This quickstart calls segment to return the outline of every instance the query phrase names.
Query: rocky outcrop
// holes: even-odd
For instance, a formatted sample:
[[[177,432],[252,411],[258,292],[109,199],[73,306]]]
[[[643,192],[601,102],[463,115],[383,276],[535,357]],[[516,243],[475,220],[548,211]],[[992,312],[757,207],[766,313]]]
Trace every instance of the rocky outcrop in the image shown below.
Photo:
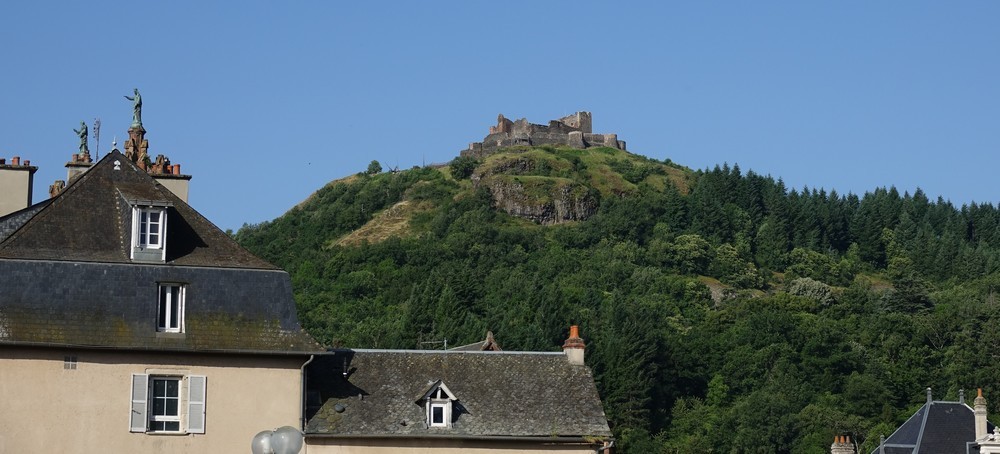
[[[537,181],[525,182],[517,178],[512,179],[493,177],[483,182],[493,195],[497,207],[511,215],[531,220],[540,224],[550,225],[573,221],[585,220],[596,212],[598,204],[596,199],[587,187],[572,182],[560,181],[539,182],[548,190],[543,194],[538,194],[539,186]],[[548,180],[562,180],[549,178]]]
[[[587,219],[596,212],[598,205],[598,198],[595,191],[571,179],[539,175],[538,162],[524,157],[520,157],[496,163],[490,167],[477,170],[471,177],[474,187],[486,187],[491,193],[497,207],[511,215],[531,220],[538,223],[548,225]]]

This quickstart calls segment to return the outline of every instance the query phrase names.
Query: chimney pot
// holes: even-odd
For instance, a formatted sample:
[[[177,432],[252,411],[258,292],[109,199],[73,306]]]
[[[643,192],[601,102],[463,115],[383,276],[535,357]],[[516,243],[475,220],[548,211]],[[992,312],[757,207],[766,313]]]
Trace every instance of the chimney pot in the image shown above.
[[[26,166],[30,166],[30,160],[25,160],[23,165]]]
[[[17,166],[20,165],[20,157],[18,156],[13,156],[12,159],[11,165],[13,166]]]
[[[6,163],[6,159],[4,158],[0,158],[0,165],[5,165]]]
[[[173,167],[173,173],[176,175],[180,175],[181,173],[181,168],[180,164],[174,164]]]
[[[572,364],[577,365],[584,365],[584,356],[585,344],[583,340],[579,335],[579,329],[578,325],[572,325],[570,328],[570,336],[564,343],[563,348],[564,352],[567,356],[568,361]]]

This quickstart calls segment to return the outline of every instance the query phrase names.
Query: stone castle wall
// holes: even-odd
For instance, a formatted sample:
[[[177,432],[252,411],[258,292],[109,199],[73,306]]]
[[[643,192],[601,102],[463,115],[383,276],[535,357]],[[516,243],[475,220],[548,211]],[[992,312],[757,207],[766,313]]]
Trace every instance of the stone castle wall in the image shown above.
[[[617,138],[617,134],[592,134],[592,117],[590,112],[579,112],[556,120],[551,120],[548,125],[543,125],[530,123],[524,118],[512,122],[500,113],[496,125],[490,127],[488,135],[480,142],[471,143],[467,149],[461,151],[459,155],[481,158],[494,153],[500,149],[515,146],[563,145],[581,149],[602,146],[625,150],[627,144]]]

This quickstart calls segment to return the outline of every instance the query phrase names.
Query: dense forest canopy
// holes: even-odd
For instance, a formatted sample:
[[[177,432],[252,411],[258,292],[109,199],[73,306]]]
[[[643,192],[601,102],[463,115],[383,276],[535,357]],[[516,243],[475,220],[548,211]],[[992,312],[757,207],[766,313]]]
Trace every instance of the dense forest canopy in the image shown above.
[[[487,163],[459,157],[450,166],[383,173],[372,164],[366,172],[328,185],[278,219],[241,228],[235,235],[241,244],[291,273],[302,324],[314,337],[330,345],[364,348],[429,348],[427,342],[472,343],[491,329],[506,350],[557,350],[570,324],[579,324],[587,342],[586,361],[592,367],[610,422],[623,452],[827,452],[835,435],[851,433],[867,453],[924,402],[924,388],[933,388],[936,399],[957,400],[959,390],[980,388],[999,403],[1000,307],[993,291],[1000,285],[1000,210],[988,203],[957,207],[944,200],[880,187],[861,196],[811,188],[789,189],[781,181],[728,165],[697,171],[619,151],[542,148],[513,151],[491,160],[531,153],[536,163],[511,179],[555,178],[590,185],[599,204],[595,214],[584,221],[542,226],[498,210],[495,195],[468,179]]]

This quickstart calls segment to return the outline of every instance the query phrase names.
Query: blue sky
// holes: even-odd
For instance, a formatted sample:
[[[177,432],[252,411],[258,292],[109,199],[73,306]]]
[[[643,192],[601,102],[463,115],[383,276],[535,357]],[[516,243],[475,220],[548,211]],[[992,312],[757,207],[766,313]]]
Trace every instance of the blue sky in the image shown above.
[[[593,112],[595,132],[616,132],[633,152],[701,169],[725,162],[783,179],[790,188],[817,187],[860,194],[885,185],[911,192],[919,186],[932,198],[941,196],[957,204],[1000,202],[995,181],[1000,157],[1000,1],[959,2],[887,1],[790,2],[263,2],[5,2],[0,13],[0,157],[20,156],[38,166],[34,201],[43,200],[52,181],[66,178],[64,165],[77,150],[76,126],[102,119],[99,156],[107,153],[115,135],[121,148],[131,119],[131,103],[122,97],[138,87],[144,98],[143,118],[151,155],[164,154],[193,176],[190,203],[223,229],[276,218],[329,181],[364,170],[373,158],[388,168],[447,162],[470,142],[481,140],[498,114],[540,123],[583,109]]]

